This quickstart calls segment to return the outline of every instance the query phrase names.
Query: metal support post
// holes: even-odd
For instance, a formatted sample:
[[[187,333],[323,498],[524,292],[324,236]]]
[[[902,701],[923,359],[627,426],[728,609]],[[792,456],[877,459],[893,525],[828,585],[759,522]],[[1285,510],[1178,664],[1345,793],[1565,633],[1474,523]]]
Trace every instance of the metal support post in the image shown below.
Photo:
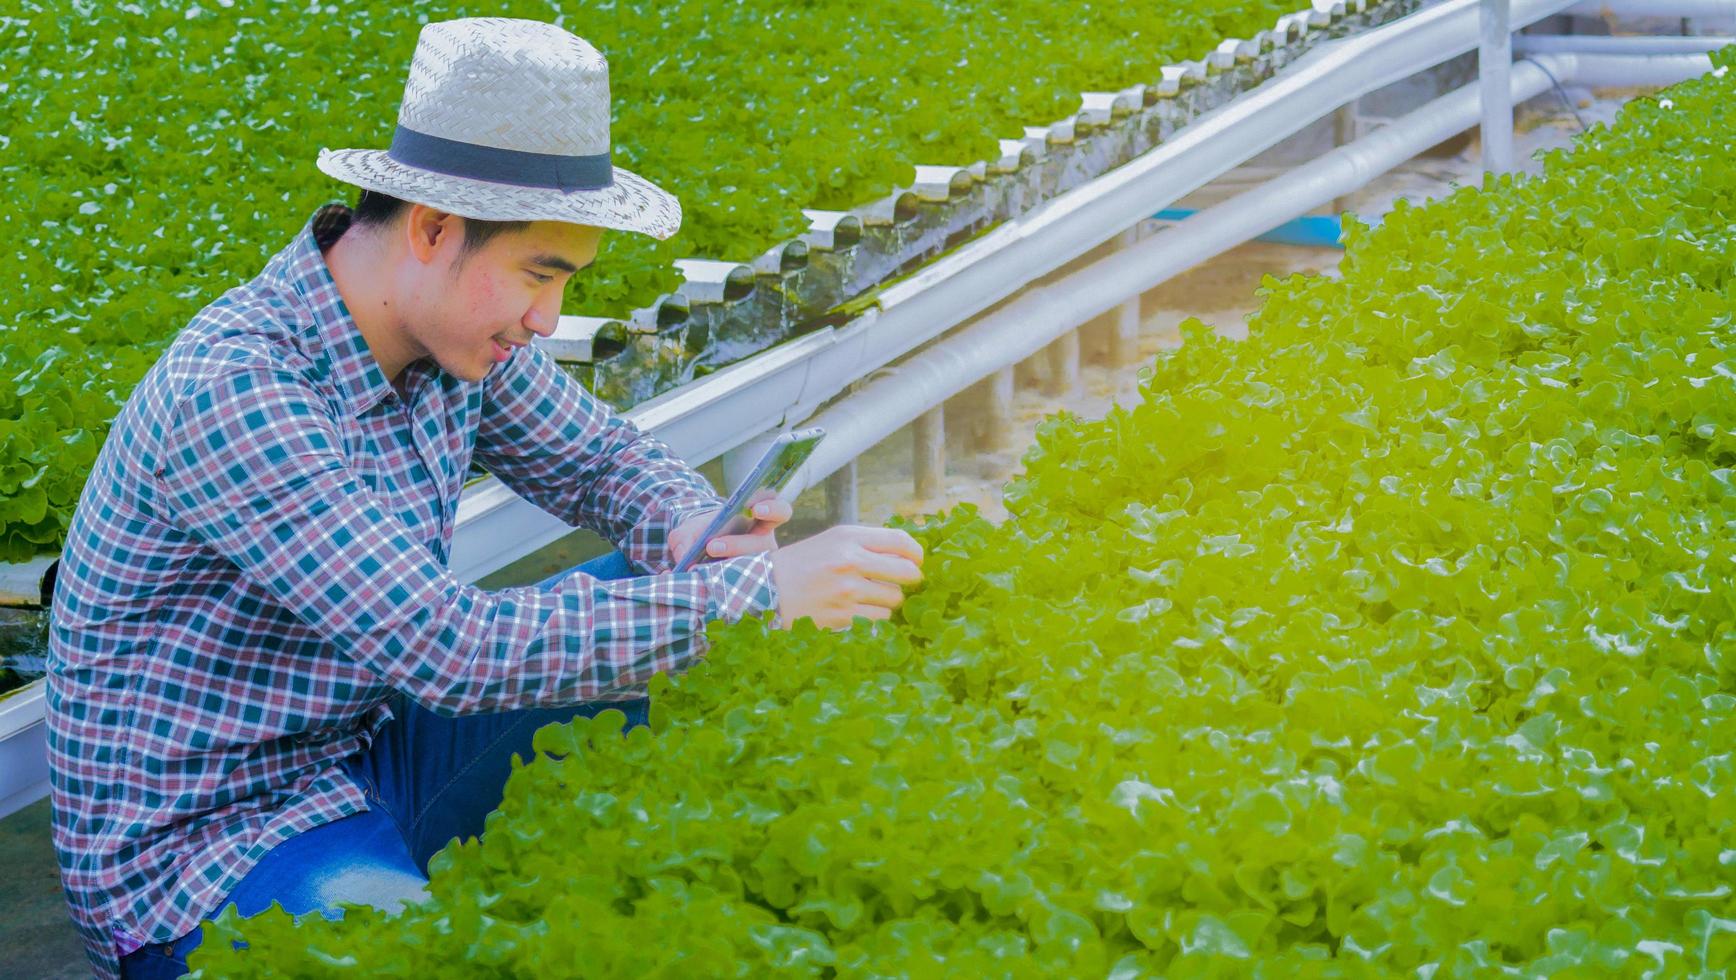
[[[1135,294],[1112,311],[1108,334],[1108,359],[1111,370],[1118,370],[1130,366],[1139,359],[1139,339],[1141,323],[1141,295]],[[1130,248],[1139,241],[1137,227],[1124,231],[1117,242],[1122,249]]]
[[[945,460],[944,404],[935,406],[917,417],[912,423],[915,495],[922,500],[932,500],[940,497],[944,490]]]
[[[1343,146],[1355,141],[1357,137],[1357,100],[1352,100],[1335,111],[1333,119],[1335,146]],[[1333,213],[1340,216],[1350,209],[1350,199],[1347,195],[1334,198],[1332,205]]]
[[[1112,369],[1123,369],[1134,365],[1140,358],[1139,343],[1142,320],[1139,295],[1135,295],[1115,309],[1109,335],[1109,361]]]
[[[1033,355],[1014,364],[1015,375],[1018,383],[1024,386],[1041,389],[1047,389],[1050,365],[1046,350],[1039,350]]]
[[[982,429],[983,436],[980,448],[986,451],[1000,451],[1009,448],[1013,441],[1014,405],[1016,389],[1014,368],[1008,365],[989,376],[983,384],[984,394]]]
[[[826,478],[825,487],[827,502],[827,521],[832,525],[860,523],[860,507],[857,460],[853,460]]]
[[[1053,396],[1072,398],[1077,396],[1081,390],[1080,359],[1080,338],[1077,330],[1070,330],[1048,346],[1047,351],[1050,367],[1047,379],[1046,392]]]
[[[1480,42],[1478,67],[1482,108],[1481,131],[1482,161],[1485,174],[1507,173],[1513,169],[1513,110],[1510,91],[1512,60],[1511,0],[1482,0],[1479,7]]]

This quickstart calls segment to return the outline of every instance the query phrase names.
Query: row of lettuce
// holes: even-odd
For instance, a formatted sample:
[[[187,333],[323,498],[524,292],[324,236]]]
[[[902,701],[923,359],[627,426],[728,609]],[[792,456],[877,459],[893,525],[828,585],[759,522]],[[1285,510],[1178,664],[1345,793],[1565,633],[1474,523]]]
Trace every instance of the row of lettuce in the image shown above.
[[[1162,64],[1204,55],[1221,39],[1267,29],[1295,0],[1197,0],[1157,8],[1125,0],[1060,5],[1033,0],[941,0],[865,5],[849,0],[709,2],[705,0],[635,0],[575,6],[547,0],[503,0],[481,11],[459,0],[295,5],[276,0],[142,0],[69,9],[65,0],[19,0],[0,13],[0,108],[9,123],[0,139],[0,197],[11,215],[9,287],[0,295],[0,450],[0,563],[57,551],[98,446],[139,379],[198,308],[256,272],[322,202],[354,194],[313,167],[318,147],[386,146],[421,24],[480,13],[556,22],[593,42],[610,59],[615,160],[669,188],[684,204],[684,230],[666,243],[627,234],[606,238],[598,264],[575,285],[567,311],[620,316],[680,286],[671,260],[691,256],[744,260],[807,229],[801,208],[854,208],[911,182],[914,165],[996,159],[999,140],[1077,110],[1079,93],[1157,81]]]
[[[341,922],[222,918],[192,961],[200,976],[489,974],[519,976],[1690,976],[1736,968],[1736,441],[1736,167],[1726,142],[1736,125],[1736,83],[1723,55],[1714,74],[1634,103],[1532,179],[1502,178],[1351,231],[1341,277],[1270,281],[1244,343],[1189,323],[1184,346],[1157,359],[1136,405],[1095,421],[1052,417],[1007,493],[1013,517],[997,527],[965,507],[921,523],[929,577],[893,625],[836,634],[718,626],[709,661],[658,689],[653,728],[620,736],[618,715],[543,729],[482,838],[452,844],[433,860],[430,900],[394,918],[356,908]]]

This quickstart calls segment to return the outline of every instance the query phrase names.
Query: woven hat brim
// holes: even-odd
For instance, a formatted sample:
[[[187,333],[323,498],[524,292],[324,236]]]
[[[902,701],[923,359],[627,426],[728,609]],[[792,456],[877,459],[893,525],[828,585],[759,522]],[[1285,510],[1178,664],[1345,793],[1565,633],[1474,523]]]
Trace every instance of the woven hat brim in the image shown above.
[[[681,223],[681,206],[674,196],[626,169],[614,167],[612,187],[597,190],[563,191],[490,182],[442,174],[401,164],[382,151],[357,149],[321,150],[316,165],[327,175],[362,188],[480,220],[511,221],[559,221],[640,233],[662,240],[674,235]]]

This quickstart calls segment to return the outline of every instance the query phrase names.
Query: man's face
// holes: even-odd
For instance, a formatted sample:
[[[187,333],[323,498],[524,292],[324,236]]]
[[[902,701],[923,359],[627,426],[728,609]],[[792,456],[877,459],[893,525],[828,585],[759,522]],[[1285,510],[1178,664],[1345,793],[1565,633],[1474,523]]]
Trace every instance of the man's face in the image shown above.
[[[405,326],[420,346],[449,373],[467,381],[479,381],[536,336],[548,336],[555,328],[566,284],[574,274],[594,261],[602,233],[602,228],[539,220],[520,232],[503,231],[474,252],[463,253],[461,235],[435,235],[417,312]]]

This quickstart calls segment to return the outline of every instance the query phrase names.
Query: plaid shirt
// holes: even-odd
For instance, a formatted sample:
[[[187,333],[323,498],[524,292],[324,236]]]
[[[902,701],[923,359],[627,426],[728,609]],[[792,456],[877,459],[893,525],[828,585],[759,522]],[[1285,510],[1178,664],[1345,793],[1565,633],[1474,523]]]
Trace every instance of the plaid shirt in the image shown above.
[[[119,957],[149,942],[168,942],[194,929],[268,850],[290,836],[368,807],[337,762],[364,749],[391,714],[386,698],[397,690],[445,714],[486,712],[628,695],[658,672],[677,670],[703,651],[703,624],[775,608],[767,554],[710,563],[672,574],[665,536],[678,520],[721,505],[702,477],[592,397],[536,347],[521,348],[480,382],[461,382],[425,359],[406,368],[402,400],[385,378],[339,295],[322,253],[350,224],[349,208],[326,205],[259,275],[202,310],[132,393],[99,454],[68,533],[52,613],[47,711],[55,843],[69,905],[99,975],[115,975]],[[605,533],[648,577],[606,582],[575,574],[548,592],[529,586],[489,592],[460,583],[447,567],[458,499],[472,459],[552,515]]]

